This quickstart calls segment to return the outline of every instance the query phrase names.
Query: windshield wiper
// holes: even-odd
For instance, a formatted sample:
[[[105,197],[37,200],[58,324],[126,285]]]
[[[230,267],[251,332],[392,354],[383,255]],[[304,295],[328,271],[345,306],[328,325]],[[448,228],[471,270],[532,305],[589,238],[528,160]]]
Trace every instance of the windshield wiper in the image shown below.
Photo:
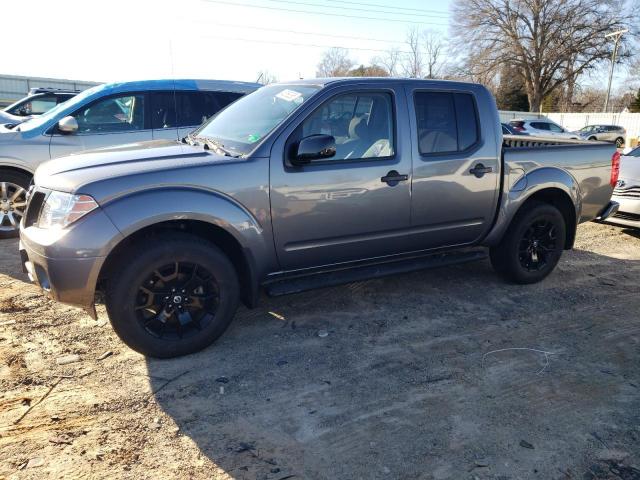
[[[211,138],[205,137],[195,137],[196,142],[202,141],[206,149],[213,149],[216,153],[235,158],[242,156],[234,153],[228,149],[220,142]]]

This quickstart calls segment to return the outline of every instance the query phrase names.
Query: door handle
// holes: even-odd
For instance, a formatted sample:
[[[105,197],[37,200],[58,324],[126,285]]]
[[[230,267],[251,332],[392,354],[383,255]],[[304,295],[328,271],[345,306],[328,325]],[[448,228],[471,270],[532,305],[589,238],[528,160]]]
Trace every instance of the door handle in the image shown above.
[[[399,182],[408,180],[408,175],[404,174],[400,174],[395,170],[393,170],[388,172],[386,176],[381,177],[381,182],[386,183],[391,186],[395,185]]]
[[[481,163],[476,164],[473,168],[469,170],[469,173],[473,174],[476,178],[480,178],[484,176],[484,174],[489,173],[493,171],[492,167],[486,167]]]

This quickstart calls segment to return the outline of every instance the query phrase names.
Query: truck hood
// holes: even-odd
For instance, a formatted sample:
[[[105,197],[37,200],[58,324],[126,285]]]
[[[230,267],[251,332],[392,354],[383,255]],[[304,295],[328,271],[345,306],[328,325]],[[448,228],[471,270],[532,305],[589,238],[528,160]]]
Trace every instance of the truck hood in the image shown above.
[[[211,165],[213,163],[227,163],[231,161],[243,161],[235,158],[217,155],[198,146],[192,146],[175,141],[156,140],[86,151],[48,161],[39,166],[34,177],[35,186],[71,193],[83,193],[91,195],[100,203],[100,197],[116,195],[135,189],[135,185],[154,183],[158,185],[166,185],[179,181],[179,171]],[[132,181],[143,176],[144,180]]]

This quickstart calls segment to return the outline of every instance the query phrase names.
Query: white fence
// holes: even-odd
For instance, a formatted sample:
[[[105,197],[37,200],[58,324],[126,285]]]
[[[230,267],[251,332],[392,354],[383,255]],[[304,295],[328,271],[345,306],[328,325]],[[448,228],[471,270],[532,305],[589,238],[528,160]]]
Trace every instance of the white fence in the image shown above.
[[[624,127],[627,132],[627,146],[631,146],[634,139],[637,142],[640,137],[640,113],[559,113],[555,112],[542,114],[527,112],[500,111],[500,120],[507,123],[511,120],[516,118],[525,119],[532,119],[546,117],[572,131],[577,130],[587,125],[600,124],[605,124],[618,125]]]

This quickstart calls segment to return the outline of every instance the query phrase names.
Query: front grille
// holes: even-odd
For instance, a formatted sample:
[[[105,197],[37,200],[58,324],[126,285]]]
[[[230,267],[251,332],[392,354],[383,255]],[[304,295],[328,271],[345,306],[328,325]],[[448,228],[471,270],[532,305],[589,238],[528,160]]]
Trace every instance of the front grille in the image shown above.
[[[30,196],[27,208],[25,219],[25,227],[30,227],[37,223],[46,195],[43,191],[33,191]]]
[[[620,197],[627,198],[640,198],[640,186],[634,185],[635,186],[623,187],[616,187],[614,190],[613,195]]]
[[[636,221],[640,222],[640,214],[636,214],[618,211],[614,216],[614,217],[626,220],[632,221]]]

